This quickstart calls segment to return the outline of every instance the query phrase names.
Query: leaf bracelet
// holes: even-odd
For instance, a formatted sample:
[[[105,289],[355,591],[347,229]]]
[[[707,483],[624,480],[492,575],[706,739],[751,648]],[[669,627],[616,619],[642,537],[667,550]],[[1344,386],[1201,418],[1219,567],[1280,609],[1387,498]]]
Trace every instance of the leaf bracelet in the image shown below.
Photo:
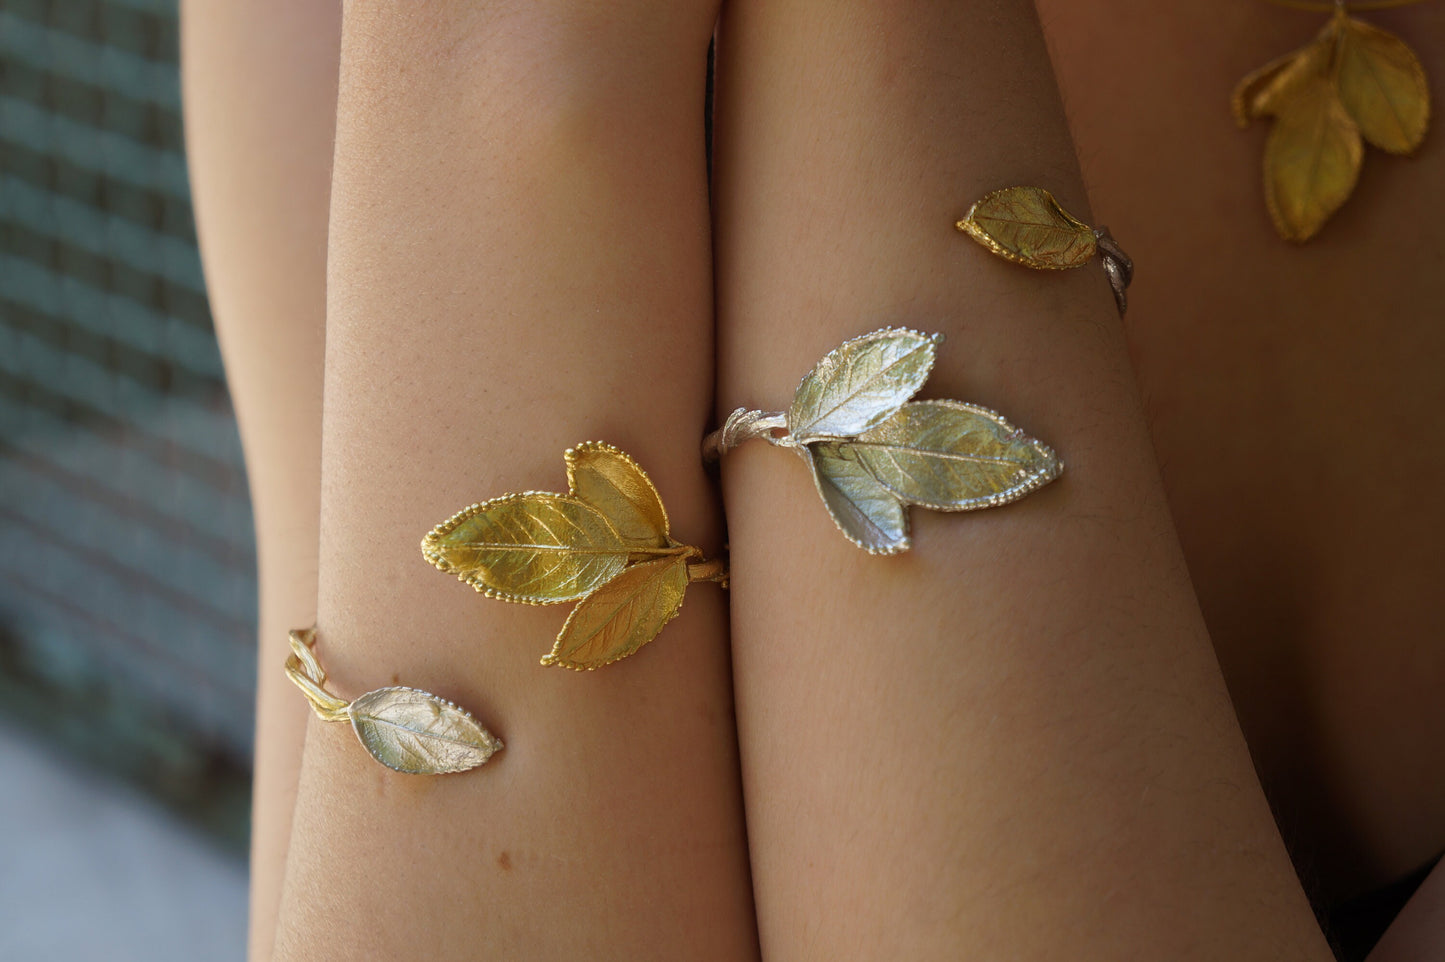
[[[286,675],[303,693],[316,715],[324,721],[349,721],[362,746],[380,763],[399,772],[410,774],[446,774],[466,771],[481,765],[504,747],[502,741],[454,703],[425,691],[399,686],[382,688],[367,693],[349,702],[329,692],[325,687],[327,676],[314,652],[315,627],[290,631],[291,653],[285,664]]]
[[[1232,113],[1241,129],[1263,116],[1274,118],[1265,146],[1263,165],[1266,207],[1280,237],[1300,244],[1312,238],[1353,193],[1363,161],[1363,141],[1396,156],[1413,154],[1423,142],[1429,122],[1430,96],[1424,69],[1415,53],[1401,38],[1350,15],[1351,11],[1377,10],[1405,5],[1412,0],[1378,0],[1355,3],[1314,3],[1309,0],[1271,0],[1279,5],[1331,14],[1314,41],[1255,70],[1240,81],[1231,98]]]
[[[786,413],[737,409],[703,443],[704,460],[713,461],[746,440],[760,438],[798,453],[809,467],[816,488],[835,524],[847,539],[872,554],[892,555],[911,547],[907,508],[912,505],[943,511],[964,511],[1000,506],[1025,497],[1060,476],[1063,464],[1050,447],[1024,434],[1001,415],[981,406],[950,400],[909,400],[920,390],[932,370],[940,337],[902,328],[886,328],[852,339],[827,354],[800,383]]]
[[[994,254],[1008,261],[1039,270],[1061,270],[1083,267],[1097,255],[1106,273],[1121,318],[1127,310],[1127,289],[1133,278],[1133,264],[1105,227],[1091,227],[1067,212],[1048,190],[1032,186],[1015,186],[989,192],[976,202],[955,226]]]
[[[523,492],[469,506],[435,527],[422,541],[423,556],[441,571],[449,572],[490,598],[535,605],[577,602],[542,663],[588,671],[628,657],[654,638],[679,612],[688,584],[701,580],[727,584],[726,566],[719,560],[704,560],[702,549],[674,541],[660,496],[642,468],[623,451],[601,442],[585,442],[565,452],[569,493]]]

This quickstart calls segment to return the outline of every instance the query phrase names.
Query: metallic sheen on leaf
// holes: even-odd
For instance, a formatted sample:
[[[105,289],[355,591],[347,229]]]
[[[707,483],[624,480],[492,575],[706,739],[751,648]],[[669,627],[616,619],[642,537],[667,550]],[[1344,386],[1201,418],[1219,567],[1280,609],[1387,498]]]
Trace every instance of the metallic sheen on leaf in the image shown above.
[[[961,511],[1002,505],[1023,497],[1058,477],[1063,467],[1051,449],[1024,434],[997,413],[985,408],[956,401],[933,400],[909,403],[888,420],[845,445],[874,478],[904,502],[942,511]]]
[[[627,657],[651,640],[678,614],[689,582],[687,558],[679,556],[634,564],[581,601],[571,612],[550,653],[542,659],[542,663],[576,669],[594,669]]]
[[[1340,35],[1336,76],[1341,100],[1365,139],[1377,148],[1396,154],[1408,154],[1420,146],[1427,129],[1430,110],[1429,92],[1423,67],[1414,53],[1399,37],[1357,19],[1345,17]]]
[[[601,442],[587,442],[568,450],[565,455],[569,485],[572,494],[598,509],[625,542],[646,547],[663,547],[669,544],[669,521],[659,495],[646,474],[632,458],[617,448]]]
[[[399,772],[415,774],[440,774],[466,771],[482,764],[503,747],[500,740],[484,728],[468,713],[449,701],[423,691],[404,687],[389,687],[370,692],[354,700],[348,711],[353,728],[362,743],[379,762]]]
[[[1008,260],[1038,269],[1067,269],[1084,265],[1095,255],[1096,239],[1093,229],[1065,211],[1049,191],[1037,187],[1016,186],[990,192],[975,203],[957,226],[995,254]]]
[[[1429,92],[1423,68],[1412,50],[1398,37],[1348,15],[1345,7],[1339,6],[1312,43],[1247,75],[1235,89],[1231,107],[1240,126],[1265,115],[1276,118],[1266,144],[1264,163],[1266,205],[1279,234],[1287,240],[1302,242],[1314,236],[1351,194],[1358,178],[1363,155],[1362,138],[1381,149],[1402,155],[1414,151],[1425,137],[1429,116]]]
[[[1342,103],[1333,84],[1325,77],[1311,77],[1295,88],[1288,102],[1277,107],[1276,119],[1266,143],[1264,162],[1266,203],[1280,235],[1288,240],[1303,242],[1316,234],[1326,221],[1348,199],[1356,183],[1362,160],[1363,148],[1359,130]]]
[[[809,446],[806,452],[815,485],[836,525],[850,541],[872,554],[888,555],[905,551],[910,547],[909,529],[906,506],[861,463],[847,442],[825,442]]]
[[[467,508],[429,533],[421,544],[425,558],[441,570],[451,572],[491,598],[535,604],[549,604],[579,599],[617,575],[627,563],[630,549],[599,509],[575,497],[546,493],[530,492],[509,495]]]
[[[851,436],[863,432],[893,414],[921,387],[931,371],[939,338],[904,329],[887,328],[850,340],[826,355],[800,383],[787,416],[788,430],[794,440],[800,442]]]

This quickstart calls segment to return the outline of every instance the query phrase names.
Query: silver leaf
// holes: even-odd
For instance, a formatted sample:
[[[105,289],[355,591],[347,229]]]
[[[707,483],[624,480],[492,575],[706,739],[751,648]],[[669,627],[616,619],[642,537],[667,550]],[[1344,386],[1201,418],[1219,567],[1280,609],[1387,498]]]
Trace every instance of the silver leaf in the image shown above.
[[[827,354],[800,383],[787,415],[788,431],[799,443],[855,436],[888,418],[921,388],[932,369],[939,337],[904,329],[886,328],[849,341]]]
[[[503,747],[501,740],[481,726],[471,715],[451,702],[426,692],[404,687],[389,687],[369,692],[354,700],[347,710],[354,730],[364,746],[379,762],[399,772],[417,774],[439,774],[465,771],[482,764]]]
[[[857,460],[846,444],[826,442],[808,446],[806,450],[815,485],[837,526],[849,540],[873,554],[888,555],[906,551],[910,545],[906,507]]]

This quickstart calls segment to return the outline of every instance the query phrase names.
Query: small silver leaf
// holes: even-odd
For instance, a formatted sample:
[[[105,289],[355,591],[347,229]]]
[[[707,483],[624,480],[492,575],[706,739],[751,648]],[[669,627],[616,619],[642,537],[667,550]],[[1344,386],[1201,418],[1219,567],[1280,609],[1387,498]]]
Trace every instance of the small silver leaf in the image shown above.
[[[906,506],[875,478],[857,459],[847,443],[824,442],[808,446],[807,453],[815,485],[836,525],[850,541],[872,554],[888,555],[906,551],[910,544]]]
[[[406,687],[389,687],[367,693],[354,700],[348,711],[354,730],[365,748],[381,763],[399,772],[417,774],[440,774],[466,771],[482,764],[503,747],[501,740],[484,728],[468,713],[451,702],[426,692]]]

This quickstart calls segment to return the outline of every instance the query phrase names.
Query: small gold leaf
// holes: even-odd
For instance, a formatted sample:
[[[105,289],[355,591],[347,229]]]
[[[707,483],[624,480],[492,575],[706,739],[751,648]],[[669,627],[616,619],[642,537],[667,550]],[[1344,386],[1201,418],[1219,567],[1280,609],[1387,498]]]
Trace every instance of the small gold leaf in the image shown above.
[[[1293,89],[1287,101],[1276,107],[1276,120],[1267,140],[1264,158],[1266,202],[1279,233],[1287,240],[1302,242],[1313,236],[1350,195],[1355,185],[1361,165],[1363,148],[1359,130],[1342,104],[1333,84],[1325,77],[1309,77]]]
[[[1380,149],[1397,154],[1412,153],[1424,139],[1429,119],[1429,90],[1422,65],[1408,45],[1393,34],[1354,18],[1344,18],[1336,69],[1336,79],[1342,103],[1366,140]]]
[[[629,549],[599,510],[578,498],[548,493],[529,492],[506,496],[467,508],[426,535],[422,543],[423,556],[440,570],[451,572],[489,597],[532,604],[547,604],[577,600],[617,575],[628,561]]]
[[[1286,91],[1311,65],[1310,55],[1318,48],[1316,43],[1274,60],[1243,78],[1236,87],[1231,98],[1231,110],[1239,127],[1246,128],[1252,120],[1272,114],[1282,91]]]
[[[885,328],[848,341],[825,356],[799,385],[787,415],[788,431],[799,442],[853,436],[886,419],[919,390],[931,371],[939,338],[904,329]]]
[[[1022,498],[1058,477],[1063,467],[1051,448],[1027,436],[994,411],[978,406],[950,400],[931,400],[907,404],[891,418],[847,444],[870,473],[903,501],[936,510],[959,511],[997,506]]]
[[[849,540],[873,554],[888,555],[906,551],[910,544],[906,506],[872,475],[858,460],[847,442],[826,442],[809,446],[806,452],[816,487],[837,526]]]
[[[363,745],[379,762],[399,772],[417,774],[441,774],[465,771],[482,764],[503,747],[501,740],[481,726],[470,714],[452,703],[424,691],[403,687],[389,687],[370,692],[354,700],[348,711],[353,728]]]
[[[1064,211],[1050,192],[1039,187],[1017,186],[990,192],[975,203],[957,226],[995,254],[1008,260],[1038,269],[1064,269],[1077,267],[1089,262],[1096,250],[1096,238],[1091,227]]]
[[[581,601],[571,612],[550,653],[542,659],[542,663],[576,669],[594,669],[625,658],[653,639],[679,611],[689,580],[686,557],[676,556],[632,565]]]
[[[647,547],[666,547],[669,543],[669,521],[659,495],[647,475],[631,457],[615,447],[599,442],[587,442],[565,452],[567,475],[572,493],[601,511],[618,534],[629,544]]]

